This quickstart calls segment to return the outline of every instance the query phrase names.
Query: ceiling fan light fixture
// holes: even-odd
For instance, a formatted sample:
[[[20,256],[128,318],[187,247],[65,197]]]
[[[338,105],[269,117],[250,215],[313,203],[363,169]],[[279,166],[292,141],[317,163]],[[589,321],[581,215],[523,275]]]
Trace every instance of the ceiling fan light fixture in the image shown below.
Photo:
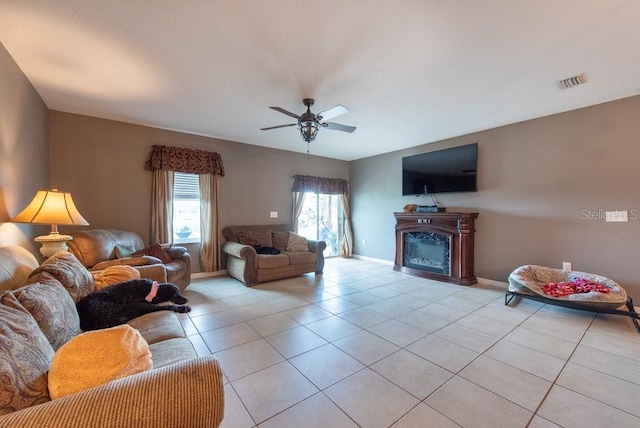
[[[300,122],[299,127],[300,132],[303,140],[308,143],[315,140],[320,124],[316,121],[307,120]]]

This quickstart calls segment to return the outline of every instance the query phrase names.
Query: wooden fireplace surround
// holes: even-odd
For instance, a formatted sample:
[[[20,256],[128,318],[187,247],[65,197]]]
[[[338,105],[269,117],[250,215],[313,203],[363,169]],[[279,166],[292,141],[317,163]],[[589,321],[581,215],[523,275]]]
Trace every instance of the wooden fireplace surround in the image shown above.
[[[478,216],[477,212],[468,213],[456,212],[410,213],[394,213],[396,220],[395,232],[396,236],[396,248],[394,270],[426,278],[465,285],[471,285],[477,282],[474,272],[474,244],[475,220]],[[403,265],[404,245],[404,234],[410,232],[434,232],[450,237],[450,261],[451,275],[445,275]]]

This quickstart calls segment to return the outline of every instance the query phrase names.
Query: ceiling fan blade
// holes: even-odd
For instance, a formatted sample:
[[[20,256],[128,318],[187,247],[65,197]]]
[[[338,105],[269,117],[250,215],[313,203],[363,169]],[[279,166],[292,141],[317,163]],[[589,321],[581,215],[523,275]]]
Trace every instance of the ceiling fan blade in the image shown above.
[[[322,124],[322,126],[328,129],[341,131],[351,133],[355,131],[357,127],[351,126],[349,126],[336,123],[328,122],[326,122]]]
[[[344,114],[348,113],[349,111],[347,108],[341,105],[337,105],[337,106],[319,113],[315,116],[320,116],[322,120],[329,120],[338,116]]]
[[[292,123],[294,124],[290,124],[275,126],[263,128],[259,128],[262,130],[268,130],[280,128],[288,127],[297,125],[297,123]]]
[[[280,112],[294,118],[298,119],[300,116],[296,114],[286,110],[280,107],[276,107],[272,106],[268,108],[270,108]]]

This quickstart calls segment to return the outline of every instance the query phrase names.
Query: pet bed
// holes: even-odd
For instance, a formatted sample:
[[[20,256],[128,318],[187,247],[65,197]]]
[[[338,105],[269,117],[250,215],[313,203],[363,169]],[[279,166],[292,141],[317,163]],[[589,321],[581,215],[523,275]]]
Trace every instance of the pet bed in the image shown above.
[[[505,305],[509,304],[515,296],[528,298],[545,303],[581,310],[631,317],[636,329],[640,332],[639,315],[635,310],[632,299],[628,296],[623,288],[611,279],[601,276],[583,272],[573,271],[567,271],[532,265],[526,265],[518,268],[509,275],[509,287],[505,297]],[[577,292],[564,295],[562,293],[569,293],[572,289]],[[545,290],[553,293],[546,295]]]

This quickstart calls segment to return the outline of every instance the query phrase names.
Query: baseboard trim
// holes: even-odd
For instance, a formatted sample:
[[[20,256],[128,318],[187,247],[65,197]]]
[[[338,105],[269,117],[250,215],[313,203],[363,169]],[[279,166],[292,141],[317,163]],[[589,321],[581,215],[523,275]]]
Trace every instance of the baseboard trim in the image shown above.
[[[191,279],[198,279],[214,277],[222,276],[226,276],[229,272],[225,269],[223,270],[212,272],[204,272],[192,273],[191,275]]]
[[[508,283],[500,281],[497,281],[479,277],[476,277],[477,281],[480,283],[494,286],[500,288],[504,289],[506,291],[508,288]]]
[[[392,266],[394,265],[394,262],[392,261],[382,259],[366,256],[354,254],[352,254],[352,257],[355,258],[368,261],[375,262]]]

